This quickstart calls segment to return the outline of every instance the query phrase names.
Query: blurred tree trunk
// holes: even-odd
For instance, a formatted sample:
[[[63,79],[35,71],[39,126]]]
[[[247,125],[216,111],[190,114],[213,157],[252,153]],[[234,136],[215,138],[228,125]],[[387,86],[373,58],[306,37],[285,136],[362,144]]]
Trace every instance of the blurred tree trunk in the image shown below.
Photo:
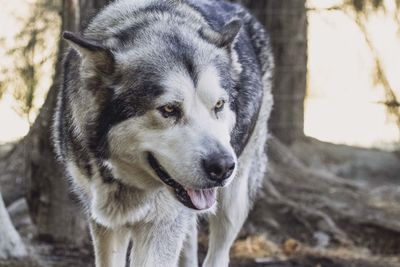
[[[27,256],[27,252],[25,246],[18,233],[15,229],[12,223],[8,214],[1,195],[0,193],[0,259],[6,259],[14,257],[20,257]]]
[[[65,42],[60,40],[57,66],[53,85],[49,92],[45,103],[27,139],[34,143],[30,146],[36,152],[34,156],[30,155],[25,161],[30,161],[33,165],[28,175],[31,181],[31,185],[29,195],[30,208],[32,217],[38,228],[39,236],[58,241],[64,241],[79,244],[86,240],[86,223],[83,216],[77,216],[79,205],[73,202],[74,197],[69,194],[68,184],[59,165],[55,160],[53,149],[50,142],[51,134],[49,124],[51,121],[56,100],[57,91],[62,82],[62,75],[63,69],[62,62],[62,58],[65,53]],[[77,32],[82,29],[87,21],[101,8],[110,1],[108,0],[82,0],[78,1],[62,0],[62,31],[68,30]],[[38,164],[33,164],[36,158]]]
[[[47,98],[35,122],[25,140],[25,147],[30,147],[30,151],[26,154],[25,161],[27,165],[25,175],[30,183],[28,190],[28,200],[31,216],[38,229],[38,238],[53,241],[71,242],[79,244],[83,241],[84,233],[86,228],[81,216],[75,216],[80,212],[74,203],[73,197],[69,192],[68,183],[60,166],[55,158],[51,141],[51,123],[53,114],[53,110],[56,102],[58,88],[61,83],[62,71],[62,63],[65,46],[64,42],[60,39],[58,57],[56,65],[56,70],[53,84],[49,91]],[[78,1],[62,0],[62,30],[67,30],[76,31],[79,27],[79,6],[77,6]]]
[[[86,223],[78,205],[75,196],[70,192],[68,182],[61,167],[56,160],[51,142],[51,125],[54,107],[56,102],[58,89],[62,82],[63,58],[66,49],[64,40],[60,40],[54,82],[50,90],[37,118],[26,137],[8,154],[2,165],[7,176],[20,177],[29,183],[21,185],[27,192],[27,197],[32,218],[37,227],[38,237],[42,240],[73,243],[79,245],[87,239],[87,230]],[[62,18],[62,31],[79,31],[95,12],[111,0],[62,0],[61,14]]]
[[[270,34],[272,42],[276,66],[274,78],[273,92],[274,98],[274,106],[269,125],[273,134],[286,144],[290,144],[304,136],[303,130],[304,118],[304,101],[306,90],[307,64],[307,13],[305,5],[306,0],[294,0],[290,1],[272,0],[236,0],[249,8],[264,25]]]

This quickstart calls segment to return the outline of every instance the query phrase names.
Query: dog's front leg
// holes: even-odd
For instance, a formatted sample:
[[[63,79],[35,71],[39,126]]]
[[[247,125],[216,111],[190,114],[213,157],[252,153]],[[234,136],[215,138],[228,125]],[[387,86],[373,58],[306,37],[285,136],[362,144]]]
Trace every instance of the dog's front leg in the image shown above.
[[[179,267],[198,267],[198,254],[197,256],[198,248],[198,238],[197,221],[197,217],[194,216],[189,225],[188,232],[185,238],[185,239],[181,253],[179,263]]]
[[[114,229],[110,229],[102,226],[92,221],[91,220],[90,226],[92,241],[94,246],[96,267],[126,267],[126,257],[129,240],[129,233],[128,229],[124,228]]]
[[[132,237],[133,241],[130,261],[131,263],[130,267],[174,267],[178,266],[179,255],[182,248],[182,244],[186,233],[187,232],[188,222],[178,218],[170,221],[163,221],[155,223],[147,223],[139,226],[135,226],[133,230]]]
[[[218,209],[215,215],[214,214],[209,216],[210,222],[210,231],[209,246],[206,258],[203,264],[203,267],[228,267],[229,263],[229,251],[248,214],[249,206],[247,178],[247,175],[243,177],[236,177],[234,181],[228,187],[220,189],[219,196],[219,204]]]

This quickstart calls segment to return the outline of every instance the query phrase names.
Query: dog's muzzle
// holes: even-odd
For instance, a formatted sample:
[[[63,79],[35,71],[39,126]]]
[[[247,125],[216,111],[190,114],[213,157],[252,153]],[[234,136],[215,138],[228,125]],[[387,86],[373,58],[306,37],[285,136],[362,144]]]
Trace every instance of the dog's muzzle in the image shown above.
[[[154,156],[149,151],[147,158],[150,165],[160,179],[167,185],[173,188],[176,196],[179,201],[187,207],[192,209],[199,210],[204,210],[208,209],[212,207],[216,201],[217,188],[196,189],[192,189],[186,188],[173,179],[171,177]]]

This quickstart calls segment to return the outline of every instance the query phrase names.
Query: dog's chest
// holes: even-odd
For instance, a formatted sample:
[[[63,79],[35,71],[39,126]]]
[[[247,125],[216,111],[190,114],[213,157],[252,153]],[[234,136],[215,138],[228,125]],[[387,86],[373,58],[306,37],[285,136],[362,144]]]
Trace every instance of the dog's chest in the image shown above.
[[[93,195],[91,209],[91,216],[98,222],[103,225],[110,227],[114,227],[126,225],[134,225],[138,223],[145,223],[154,222],[160,220],[164,221],[170,219],[172,220],[183,213],[184,207],[174,199],[171,193],[165,188],[151,192],[130,188],[124,187],[120,185],[110,185],[106,186],[101,186],[96,189]]]

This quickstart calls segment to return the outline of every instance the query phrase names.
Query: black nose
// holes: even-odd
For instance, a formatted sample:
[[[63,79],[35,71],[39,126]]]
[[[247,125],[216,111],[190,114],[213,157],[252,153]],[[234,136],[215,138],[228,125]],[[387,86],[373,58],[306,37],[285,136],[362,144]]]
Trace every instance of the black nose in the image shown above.
[[[226,179],[230,177],[235,167],[235,162],[232,156],[230,156],[223,154],[216,154],[218,153],[208,156],[206,160],[205,158],[203,161],[203,166],[206,173],[211,180],[217,181],[221,181]]]

